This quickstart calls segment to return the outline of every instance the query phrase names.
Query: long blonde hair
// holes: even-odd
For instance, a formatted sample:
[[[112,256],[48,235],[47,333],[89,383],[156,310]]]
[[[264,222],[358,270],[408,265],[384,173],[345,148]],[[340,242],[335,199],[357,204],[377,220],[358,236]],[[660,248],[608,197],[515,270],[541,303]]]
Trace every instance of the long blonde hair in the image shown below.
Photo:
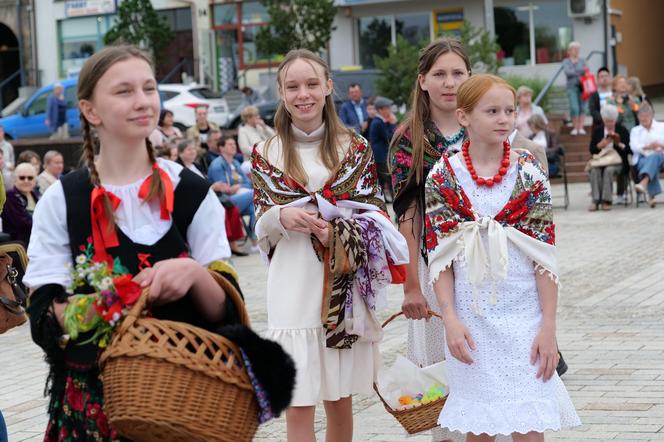
[[[122,45],[120,46],[109,46],[92,55],[84,64],[79,75],[77,95],[79,100],[92,100],[96,86],[102,76],[115,64],[132,58],[136,58],[146,61],[154,72],[154,66],[149,55],[138,48],[130,45]],[[81,111],[80,118],[83,141],[81,162],[89,169],[91,182],[96,188],[102,185],[94,162],[95,158],[94,145],[92,133],[92,126]],[[156,198],[161,202],[165,197],[165,189],[158,170],[154,168],[150,189],[146,201]],[[104,195],[104,209],[106,217],[109,221],[109,228],[114,228],[114,216],[111,202],[108,196]],[[147,137],[145,143],[150,163],[154,164],[156,160],[155,152],[150,141]]]
[[[425,123],[431,119],[431,108],[429,94],[421,88],[420,81],[416,79],[412,95],[411,106],[411,113],[396,133],[391,143],[390,150],[399,142],[402,136],[409,130],[412,149],[412,166],[408,175],[409,181],[414,175],[418,184],[423,180],[423,165],[425,145],[429,143],[425,133]],[[425,76],[432,68],[439,57],[448,53],[453,53],[457,55],[463,60],[470,76],[471,72],[470,60],[464,46],[459,40],[448,38],[441,38],[432,42],[420,52],[417,76]]]
[[[303,166],[300,157],[296,150],[293,132],[291,127],[292,119],[282,98],[279,103],[274,119],[276,136],[267,140],[265,150],[267,151],[275,137],[279,137],[282,146],[284,171],[287,175],[302,185],[306,185],[308,181],[308,175]],[[336,170],[340,164],[339,144],[343,135],[352,136],[353,132],[342,124],[336,112],[332,92],[325,99],[323,110],[323,122],[325,126],[323,139],[319,151],[321,160],[326,168],[331,171]],[[309,50],[303,49],[294,49],[289,52],[279,66],[277,72],[278,87],[283,96],[285,78],[287,70],[291,63],[298,59],[302,59],[312,65],[316,63],[323,68],[325,81],[330,80],[330,72],[329,68],[323,59]]]

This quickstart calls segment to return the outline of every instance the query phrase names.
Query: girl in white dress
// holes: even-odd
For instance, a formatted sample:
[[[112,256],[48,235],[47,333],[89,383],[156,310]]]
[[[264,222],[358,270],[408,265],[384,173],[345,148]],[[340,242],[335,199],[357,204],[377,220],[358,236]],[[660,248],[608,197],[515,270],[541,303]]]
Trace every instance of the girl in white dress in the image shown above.
[[[314,414],[316,404],[323,400],[328,421],[326,440],[338,442],[352,441],[352,393],[370,393],[379,361],[378,344],[383,333],[373,313],[385,302],[385,289],[397,273],[395,266],[408,261],[405,241],[392,225],[387,216],[370,147],[362,137],[343,127],[338,118],[334,107],[329,69],[321,58],[306,50],[294,50],[288,54],[278,69],[278,89],[282,100],[275,116],[276,136],[255,146],[252,156],[252,177],[257,215],[256,233],[261,251],[269,260],[267,288],[268,337],[280,343],[296,361],[297,375],[294,397],[286,416],[288,441],[315,441]]]
[[[500,78],[490,75],[476,75],[459,88],[457,117],[468,133],[462,152],[450,158],[444,157],[432,169],[427,178],[425,190],[427,206],[425,225],[430,275],[444,319],[450,395],[439,417],[439,425],[450,430],[466,434],[469,441],[492,441],[496,435],[511,435],[515,441],[541,441],[545,430],[555,430],[581,424],[565,389],[555,370],[558,361],[556,329],[557,277],[555,251],[555,238],[549,185],[546,174],[528,153],[518,154],[512,151],[506,139],[514,126],[515,90]]]
[[[458,40],[442,38],[431,43],[422,51],[418,66],[418,77],[415,83],[412,104],[412,113],[398,129],[392,142],[391,151],[392,176],[395,193],[393,208],[399,224],[399,230],[407,240],[411,260],[408,266],[402,309],[406,318],[413,319],[408,325],[408,359],[421,366],[427,366],[444,361],[444,348],[440,344],[444,339],[443,323],[437,318],[429,319],[428,309],[439,313],[435,294],[429,282],[423,232],[424,204],[424,182],[431,167],[443,156],[448,156],[460,151],[465,131],[456,118],[456,94],[459,86],[471,76],[470,61],[465,48]],[[432,439],[436,442],[451,439],[450,435],[437,428],[432,431]]]

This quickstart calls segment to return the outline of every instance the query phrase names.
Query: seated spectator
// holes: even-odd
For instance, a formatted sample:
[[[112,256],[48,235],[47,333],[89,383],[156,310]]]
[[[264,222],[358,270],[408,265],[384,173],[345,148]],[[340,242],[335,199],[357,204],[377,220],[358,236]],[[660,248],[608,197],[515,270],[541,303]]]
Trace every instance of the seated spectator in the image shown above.
[[[208,170],[208,177],[212,184],[213,190],[229,197],[230,201],[239,209],[241,215],[250,217],[249,230],[248,234],[252,240],[255,247],[256,239],[253,229],[255,222],[255,212],[253,202],[253,189],[252,184],[248,176],[242,172],[240,162],[234,159],[237,148],[237,145],[234,139],[230,137],[222,138],[220,151],[221,155],[212,162]]]
[[[160,115],[158,126],[149,137],[153,147],[158,147],[163,145],[164,143],[171,142],[177,139],[184,138],[181,132],[174,124],[174,116],[172,111],[164,109],[162,109]]]
[[[255,106],[246,106],[241,113],[242,124],[238,130],[238,142],[240,150],[244,156],[244,160],[248,163],[250,170],[250,158],[254,145],[275,135],[275,131],[264,122],[260,117],[258,110]],[[247,168],[247,166],[243,166],[243,170]]]
[[[560,168],[560,160],[564,153],[564,149],[558,143],[557,138],[554,133],[547,128],[547,123],[544,117],[538,113],[533,113],[528,120],[528,126],[531,133],[530,139],[535,143],[544,148],[548,164],[548,173],[550,178],[559,176]]]
[[[40,156],[35,152],[31,150],[25,150],[19,154],[16,161],[16,165],[23,163],[28,163],[32,164],[35,169],[38,175],[41,171],[42,162]]]
[[[176,162],[178,161],[179,155],[177,145],[173,142],[168,142],[161,146],[155,148],[155,154],[157,157]]]
[[[214,123],[208,120],[208,105],[200,105],[195,108],[195,116],[196,120],[194,125],[186,130],[186,138],[194,140],[203,149],[207,150],[207,139],[208,135],[211,130],[219,130],[219,127]]]
[[[613,85],[613,95],[607,99],[607,104],[613,104],[617,107],[619,114],[618,122],[622,125],[629,131],[638,124],[637,114],[641,103],[639,97],[632,97],[629,93],[629,85],[625,77],[621,75],[614,76]]]
[[[29,242],[32,225],[32,215],[39,197],[35,189],[37,175],[33,166],[28,163],[19,163],[15,169],[15,175],[14,188],[8,191],[5,205],[2,213],[3,231],[9,234],[13,240],[20,241],[27,245]]]
[[[195,163],[198,153],[194,140],[190,139],[186,139],[181,141],[180,141],[177,147],[178,151],[178,158],[177,162],[195,173],[204,179],[206,177]]]
[[[645,102],[639,110],[638,115],[640,125],[633,128],[630,133],[630,146],[633,154],[632,159],[632,164],[636,166],[638,183],[635,186],[636,191],[641,194],[647,193],[649,197],[648,202],[650,206],[654,208],[656,203],[654,198],[662,191],[658,178],[659,172],[664,169],[664,124],[653,119],[653,109]]]
[[[529,128],[528,121],[531,116],[536,114],[541,116],[545,122],[545,126],[548,125],[548,121],[541,107],[532,103],[533,93],[534,93],[532,89],[526,86],[520,86],[517,90],[516,94],[517,100],[517,105],[516,126],[522,136],[529,139],[533,135],[531,129]]]
[[[207,139],[208,149],[203,154],[200,160],[200,168],[202,172],[206,175],[210,165],[220,154],[220,149],[219,144],[222,138],[222,133],[220,130],[212,129],[208,134],[208,141]]]
[[[354,129],[356,133],[360,134],[366,131],[368,127],[367,120],[368,116],[367,112],[366,105],[360,85],[356,83],[351,83],[348,88],[348,94],[349,100],[344,102],[339,109],[339,116],[342,122],[346,127]]]
[[[390,195],[389,202],[393,199],[390,171],[387,163],[388,159],[389,146],[396,127],[396,118],[391,109],[393,102],[387,98],[379,97],[375,100],[376,116],[372,121],[369,131],[369,141],[372,148],[377,168],[378,176],[381,187],[385,195]]]
[[[54,150],[49,150],[44,156],[44,171],[38,176],[37,181],[39,192],[43,195],[47,188],[59,179],[64,169],[64,159],[61,153]]]
[[[0,148],[0,172],[2,175],[5,187],[5,190],[10,190],[13,186],[13,174],[9,169],[5,167],[4,152]]]
[[[5,135],[4,128],[0,123],[0,150],[2,150],[4,157],[5,163],[3,168],[3,172],[13,170],[15,164],[14,151],[12,144],[5,140]]]
[[[591,188],[592,202],[588,210],[595,211],[601,206],[601,210],[610,210],[613,199],[613,180],[622,172],[627,173],[629,168],[628,161],[628,156],[630,152],[629,132],[618,122],[619,114],[617,107],[607,103],[601,109],[602,122],[595,126],[592,133],[589,149],[593,159],[589,163],[589,172]],[[619,180],[619,186],[618,193],[624,202],[625,185]]]

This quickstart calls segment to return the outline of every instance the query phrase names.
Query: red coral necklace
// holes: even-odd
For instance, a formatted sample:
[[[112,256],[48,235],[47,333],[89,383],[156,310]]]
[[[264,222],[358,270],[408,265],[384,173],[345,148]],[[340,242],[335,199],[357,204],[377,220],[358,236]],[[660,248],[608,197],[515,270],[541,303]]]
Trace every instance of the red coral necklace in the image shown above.
[[[462,147],[462,153],[468,170],[472,178],[478,186],[483,186],[492,187],[493,185],[501,182],[503,178],[507,173],[510,162],[509,158],[510,154],[510,144],[506,139],[503,143],[503,157],[497,174],[490,178],[479,177],[473,165],[469,152],[470,140],[466,139]]]

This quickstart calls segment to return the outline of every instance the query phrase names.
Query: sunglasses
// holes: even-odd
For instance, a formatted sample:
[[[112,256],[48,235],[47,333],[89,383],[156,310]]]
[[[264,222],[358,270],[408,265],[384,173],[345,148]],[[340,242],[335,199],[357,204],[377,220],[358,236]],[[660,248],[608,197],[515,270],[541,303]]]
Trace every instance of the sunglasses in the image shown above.
[[[18,176],[17,178],[22,181],[33,181],[35,177],[33,176]]]

